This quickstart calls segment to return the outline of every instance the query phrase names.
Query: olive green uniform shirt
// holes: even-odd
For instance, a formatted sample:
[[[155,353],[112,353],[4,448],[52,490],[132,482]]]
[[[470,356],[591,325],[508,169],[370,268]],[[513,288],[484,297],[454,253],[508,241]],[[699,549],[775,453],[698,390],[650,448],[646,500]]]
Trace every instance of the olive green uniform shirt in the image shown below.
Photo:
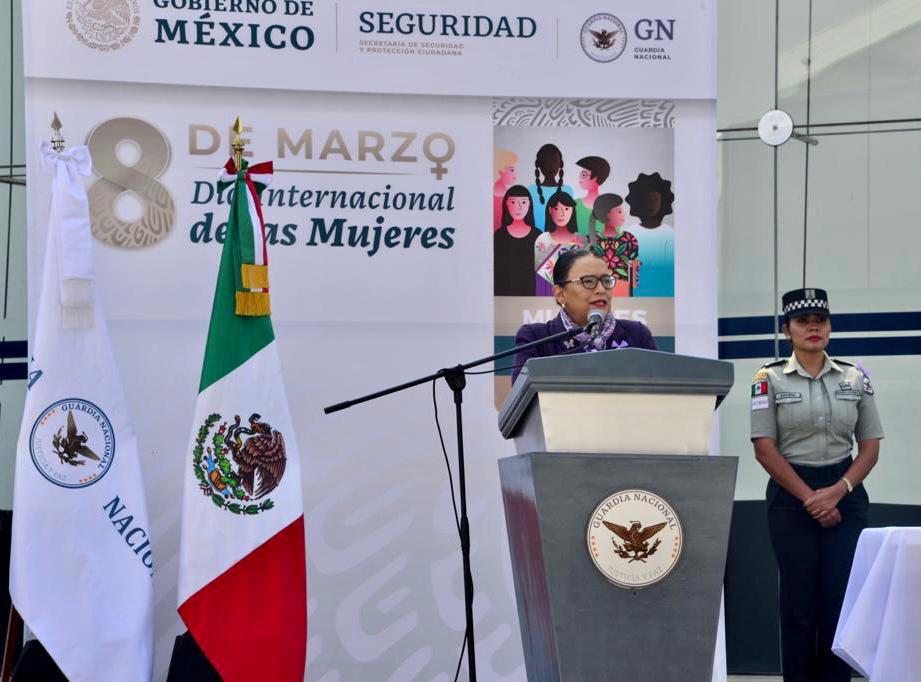
[[[753,378],[751,404],[751,438],[766,437],[775,439],[780,452],[792,465],[823,466],[839,462],[851,454],[854,438],[858,441],[884,438],[875,400],[875,392],[868,376],[850,363],[825,356],[824,366],[815,379],[799,365],[794,353],[788,360],[780,360],[764,365]]]

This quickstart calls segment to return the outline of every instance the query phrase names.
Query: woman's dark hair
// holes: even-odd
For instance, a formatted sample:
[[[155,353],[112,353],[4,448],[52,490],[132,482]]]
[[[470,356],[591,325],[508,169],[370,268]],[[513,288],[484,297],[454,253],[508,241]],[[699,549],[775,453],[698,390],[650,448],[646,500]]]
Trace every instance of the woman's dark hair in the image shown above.
[[[671,181],[662,178],[660,173],[656,172],[650,175],[640,173],[635,181],[628,183],[629,192],[625,200],[630,206],[630,215],[642,218],[647,217],[643,210],[642,204],[643,195],[649,193],[658,193],[660,197],[660,209],[654,216],[647,216],[656,219],[660,222],[663,217],[673,213],[673,204],[675,196],[671,190]]]
[[[603,226],[607,224],[608,215],[611,210],[624,203],[623,198],[616,194],[608,193],[599,195],[593,205],[591,213],[590,227],[594,230],[596,222],[600,222]]]
[[[507,207],[507,200],[511,197],[525,197],[529,199],[529,205],[527,213],[524,218],[524,222],[533,228],[535,226],[533,206],[530,192],[523,185],[512,185],[506,192],[502,200],[502,213],[501,226],[506,227],[511,224],[513,220]]]
[[[563,159],[561,150],[555,145],[551,143],[547,143],[540,147],[535,158],[535,183],[541,204],[545,204],[541,181],[541,173],[544,173],[544,177],[556,181],[557,185],[557,192],[562,191],[564,173],[563,172]],[[550,164],[550,161],[554,156],[559,158],[559,169]],[[553,177],[554,173],[558,171],[558,179]]]
[[[568,231],[574,234],[578,232],[576,210],[575,211],[576,201],[568,194],[557,190],[550,198],[547,202],[545,213],[545,229],[548,233],[556,230],[557,226],[553,221],[550,212],[551,208],[561,204],[572,208],[571,216],[566,226]]]
[[[562,252],[559,256],[554,266],[553,273],[553,280],[555,284],[560,285],[568,279],[573,264],[578,260],[584,257],[589,256],[599,258],[601,257],[586,248],[576,248]]]

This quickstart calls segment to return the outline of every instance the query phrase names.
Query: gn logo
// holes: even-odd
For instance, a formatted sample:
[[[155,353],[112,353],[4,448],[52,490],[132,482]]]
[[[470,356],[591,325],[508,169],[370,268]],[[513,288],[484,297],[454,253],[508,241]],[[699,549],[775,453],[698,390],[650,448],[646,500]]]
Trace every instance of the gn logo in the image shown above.
[[[644,18],[637,21],[634,27],[634,33],[637,39],[644,41],[652,40],[657,41],[661,41],[665,40],[674,41],[675,19],[654,19]]]

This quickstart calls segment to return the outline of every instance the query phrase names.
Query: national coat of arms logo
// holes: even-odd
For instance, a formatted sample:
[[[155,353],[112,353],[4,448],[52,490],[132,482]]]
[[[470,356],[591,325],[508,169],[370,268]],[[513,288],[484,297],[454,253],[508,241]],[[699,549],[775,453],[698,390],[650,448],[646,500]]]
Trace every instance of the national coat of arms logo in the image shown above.
[[[67,488],[80,488],[88,486],[102,478],[111,466],[115,451],[115,434],[110,420],[97,405],[79,398],[69,398],[53,403],[38,416],[30,432],[29,445],[32,461],[43,477],[56,485]]]
[[[217,506],[237,515],[254,515],[274,507],[274,502],[266,496],[277,488],[283,477],[287,460],[283,435],[256,413],[250,415],[248,425],[242,425],[240,416],[236,415],[229,423],[219,414],[215,413],[208,416],[199,428],[193,451],[193,469],[201,491]]]
[[[583,51],[593,61],[605,63],[614,61],[621,56],[627,46],[627,31],[622,21],[617,17],[609,13],[599,13],[588,18],[584,23],[580,32],[580,40]]]
[[[660,496],[646,490],[624,490],[606,497],[594,510],[589,520],[587,535],[588,551],[596,567],[611,582],[621,587],[632,589],[649,586],[663,580],[676,566],[682,550],[683,534],[680,522],[673,508]]]
[[[67,25],[78,40],[88,47],[102,51],[116,50],[128,44],[139,31],[140,19],[140,12],[138,0],[67,0],[66,9],[66,17]]]

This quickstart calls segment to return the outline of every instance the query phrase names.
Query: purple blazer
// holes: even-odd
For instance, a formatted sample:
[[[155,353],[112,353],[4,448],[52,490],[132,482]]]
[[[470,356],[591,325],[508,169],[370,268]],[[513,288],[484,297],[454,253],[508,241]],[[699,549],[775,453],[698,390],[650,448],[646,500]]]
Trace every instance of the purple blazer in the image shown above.
[[[609,348],[618,348],[627,347],[658,350],[650,329],[641,322],[623,319],[618,319],[609,343]],[[552,356],[566,353],[587,352],[587,350],[579,351],[565,346],[563,341],[556,340],[517,353],[515,357],[515,367],[512,371],[512,382],[516,380],[524,363],[530,358]],[[520,345],[541,339],[564,331],[565,327],[559,315],[548,322],[523,325],[516,334],[515,345]]]

